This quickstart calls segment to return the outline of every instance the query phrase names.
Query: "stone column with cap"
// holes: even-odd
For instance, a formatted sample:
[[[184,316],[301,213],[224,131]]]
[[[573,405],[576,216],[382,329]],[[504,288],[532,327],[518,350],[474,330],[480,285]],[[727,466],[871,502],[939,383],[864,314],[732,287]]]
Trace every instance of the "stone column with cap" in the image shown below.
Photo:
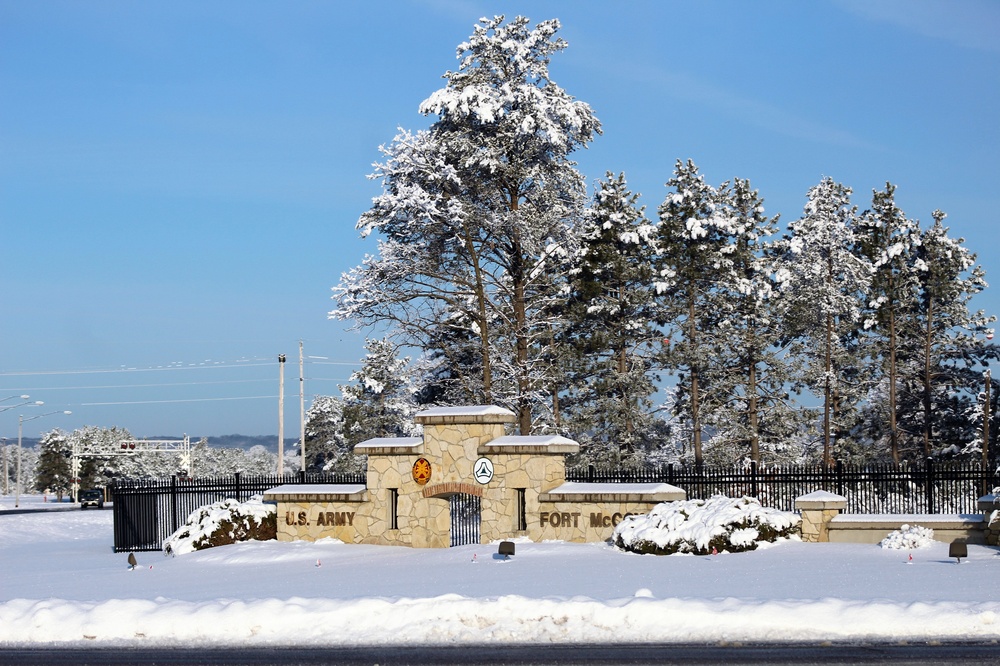
[[[847,501],[845,497],[825,491],[816,491],[796,498],[795,507],[801,514],[801,532],[802,540],[806,542],[829,542],[828,526],[830,521],[846,508]]]

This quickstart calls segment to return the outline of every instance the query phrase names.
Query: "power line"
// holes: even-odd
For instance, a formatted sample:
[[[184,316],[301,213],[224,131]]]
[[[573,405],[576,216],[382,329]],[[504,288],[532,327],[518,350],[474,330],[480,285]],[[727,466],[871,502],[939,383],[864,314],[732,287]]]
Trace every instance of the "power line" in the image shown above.
[[[250,367],[269,367],[274,363],[260,359],[253,359],[254,362],[219,362],[177,363],[157,366],[139,367],[123,367],[111,369],[58,370],[44,371],[12,371],[0,372],[0,377],[35,376],[51,376],[93,374],[107,374],[141,372],[211,369],[239,368]],[[361,362],[353,361],[314,361],[306,361],[306,365],[326,365],[361,366]]]
[[[132,388],[166,387],[181,386],[199,386],[225,384],[246,383],[259,383],[272,381],[264,377],[258,379],[225,380],[215,381],[190,382],[156,383],[142,384],[125,384],[82,386],[54,386],[32,387],[24,387],[23,390],[28,391],[71,390],[86,390]]]
[[[220,398],[202,398],[182,399],[160,400],[124,401],[78,403],[82,406],[102,406],[125,405],[150,404],[179,403],[201,402],[224,401],[249,400],[266,399],[275,399],[279,396],[273,395],[265,396],[224,397]]]
[[[211,365],[199,364],[180,365],[153,367],[138,367],[111,369],[71,370],[43,371],[28,371],[0,372],[0,377],[25,376],[47,376],[93,374],[102,374],[146,372],[229,368],[268,366],[272,363],[258,363],[226,364],[215,364]]]

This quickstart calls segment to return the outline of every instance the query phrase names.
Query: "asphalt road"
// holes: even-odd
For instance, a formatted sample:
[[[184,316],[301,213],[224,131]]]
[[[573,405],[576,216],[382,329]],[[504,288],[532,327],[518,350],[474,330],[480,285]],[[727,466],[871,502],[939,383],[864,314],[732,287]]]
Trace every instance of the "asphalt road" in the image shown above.
[[[979,665],[1000,664],[1000,643],[853,644],[649,645],[627,645],[454,646],[432,647],[301,648],[297,647],[255,649],[227,648],[86,648],[64,649],[44,648],[0,649],[0,664],[23,666],[83,666],[139,664],[143,666],[225,665],[244,664],[250,666],[313,666],[324,664],[380,666],[409,665],[423,666],[470,665],[496,666],[629,664],[634,665],[661,664],[731,666],[746,664],[832,665],[837,664],[974,664]]]

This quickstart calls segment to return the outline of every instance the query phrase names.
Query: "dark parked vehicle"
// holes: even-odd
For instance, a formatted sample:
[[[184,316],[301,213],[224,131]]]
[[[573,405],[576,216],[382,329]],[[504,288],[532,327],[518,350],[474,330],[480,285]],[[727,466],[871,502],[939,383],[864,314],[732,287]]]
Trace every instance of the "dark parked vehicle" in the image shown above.
[[[85,509],[89,506],[94,506],[99,509],[103,509],[104,499],[103,491],[99,489],[90,489],[79,492],[79,500],[81,505],[81,509]]]

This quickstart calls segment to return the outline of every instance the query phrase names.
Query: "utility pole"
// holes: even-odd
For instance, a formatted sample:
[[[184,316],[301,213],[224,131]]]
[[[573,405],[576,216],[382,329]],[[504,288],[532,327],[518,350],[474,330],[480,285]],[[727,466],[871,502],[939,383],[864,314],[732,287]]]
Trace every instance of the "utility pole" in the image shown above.
[[[279,354],[278,358],[279,366],[279,403],[278,426],[278,455],[277,472],[279,476],[283,476],[284,472],[283,468],[284,444],[284,366],[286,359],[285,354]]]
[[[2,440],[3,468],[3,494],[6,495],[9,493],[9,472],[8,467],[7,444],[7,439],[5,436]]]
[[[299,342],[299,368],[300,390],[299,394],[300,400],[300,432],[301,454],[301,469],[304,474],[306,470],[306,456],[305,433],[304,387],[303,343],[301,339]]]

